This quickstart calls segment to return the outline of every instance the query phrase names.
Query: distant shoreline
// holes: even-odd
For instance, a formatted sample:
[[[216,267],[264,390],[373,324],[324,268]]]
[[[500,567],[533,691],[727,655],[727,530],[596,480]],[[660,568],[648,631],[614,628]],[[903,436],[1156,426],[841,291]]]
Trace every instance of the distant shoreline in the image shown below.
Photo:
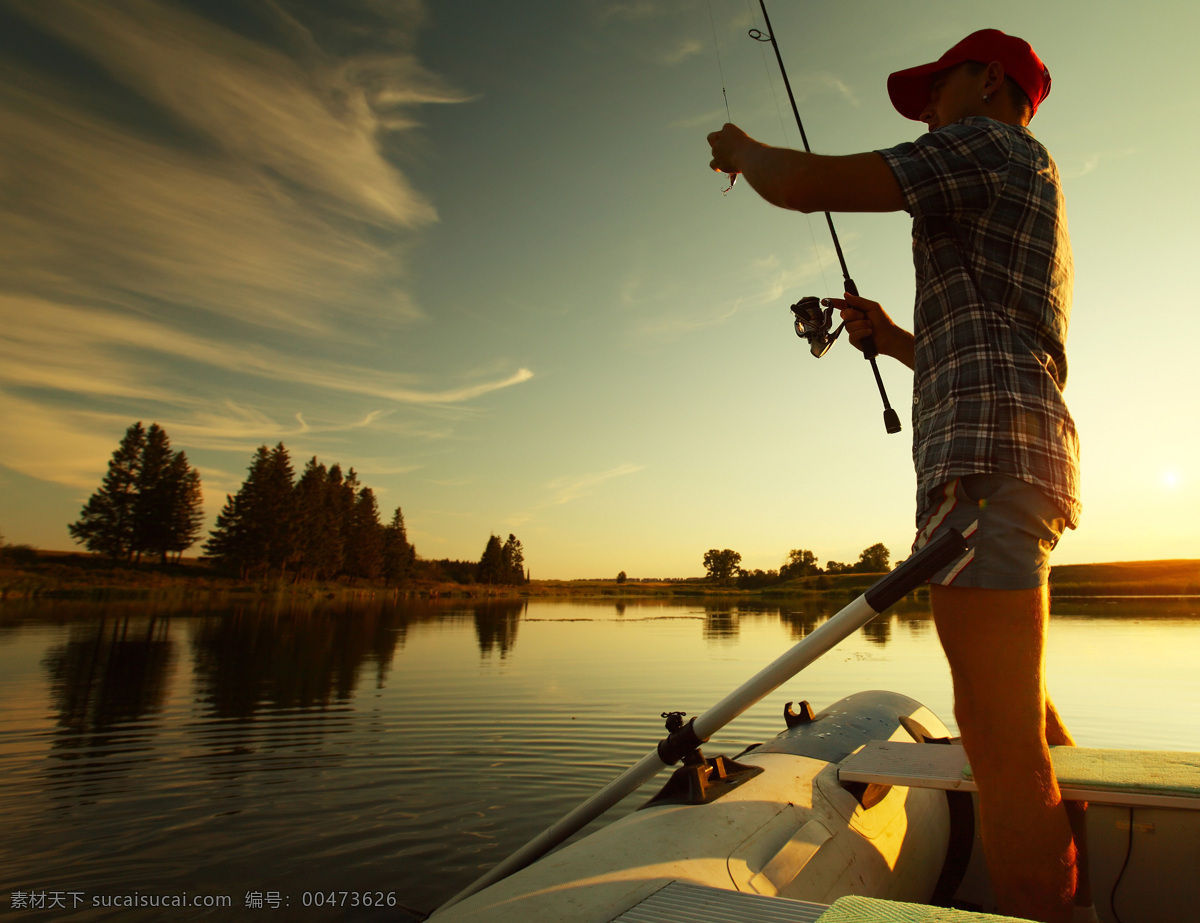
[[[226,576],[193,559],[167,565],[149,564],[118,566],[92,554],[39,552],[35,561],[0,563],[0,600],[35,599],[97,599],[207,596],[237,598],[286,595],[302,599],[411,598],[540,598],[559,597],[690,598],[723,597],[765,599],[793,596],[854,597],[875,582],[880,574],[816,575],[755,589],[720,586],[700,580],[619,581],[615,578],[584,580],[536,580],[517,586],[412,581],[398,586],[360,582],[297,582],[289,576],[247,580]],[[1200,597],[1200,559],[1169,560],[1054,566],[1051,575],[1051,594],[1063,598],[1129,598]]]

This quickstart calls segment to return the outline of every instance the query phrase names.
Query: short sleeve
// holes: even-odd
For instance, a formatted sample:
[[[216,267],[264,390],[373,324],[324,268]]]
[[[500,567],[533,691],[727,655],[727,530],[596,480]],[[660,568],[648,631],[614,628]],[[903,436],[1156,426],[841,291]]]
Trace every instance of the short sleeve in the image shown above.
[[[895,147],[878,151],[894,174],[903,192],[907,210],[915,219],[937,215],[962,216],[984,212],[994,203],[1006,180],[1011,156],[1009,140],[1001,125],[989,119],[969,118]]]

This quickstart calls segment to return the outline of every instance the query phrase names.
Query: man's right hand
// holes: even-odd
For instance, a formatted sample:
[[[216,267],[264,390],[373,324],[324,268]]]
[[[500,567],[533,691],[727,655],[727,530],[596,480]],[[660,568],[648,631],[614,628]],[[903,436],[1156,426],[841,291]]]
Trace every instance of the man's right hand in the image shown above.
[[[878,303],[862,297],[846,293],[843,299],[825,298],[822,303],[837,309],[845,325],[845,331],[851,344],[861,351],[863,340],[873,336],[876,348],[880,354],[893,357],[911,369],[914,365],[914,343],[912,334],[896,325]]]
[[[709,165],[713,171],[733,175],[740,173],[742,169],[738,157],[739,153],[747,144],[754,143],[741,129],[730,123],[726,123],[721,130],[710,133],[706,138],[711,147],[712,158]]]

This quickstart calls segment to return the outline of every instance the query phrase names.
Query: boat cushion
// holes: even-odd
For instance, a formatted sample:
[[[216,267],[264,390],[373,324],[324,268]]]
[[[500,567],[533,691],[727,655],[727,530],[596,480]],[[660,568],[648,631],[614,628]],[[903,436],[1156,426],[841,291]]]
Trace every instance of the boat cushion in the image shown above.
[[[847,896],[837,900],[817,919],[816,923],[1029,923],[1017,918],[916,904],[889,901],[859,896]]]

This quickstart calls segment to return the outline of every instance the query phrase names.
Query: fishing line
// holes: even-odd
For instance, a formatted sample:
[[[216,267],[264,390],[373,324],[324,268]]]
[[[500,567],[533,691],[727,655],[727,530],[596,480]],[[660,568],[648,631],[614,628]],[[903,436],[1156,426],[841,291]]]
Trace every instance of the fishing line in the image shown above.
[[[722,87],[722,94],[724,99],[727,115],[727,124],[732,122],[729,103],[726,91],[725,80],[719,49],[719,45],[711,1],[707,0],[707,4],[714,41],[714,46]],[[723,196],[733,189],[737,179],[737,173],[728,173],[729,185],[723,192]]]
[[[715,23],[714,15],[712,9],[711,0],[707,3],[714,42],[715,53],[722,85],[722,94],[724,99],[727,115],[727,121],[732,122],[727,94],[726,92],[725,79],[719,49],[719,45]]]
[[[786,126],[772,74],[770,70],[763,43],[759,43],[761,57],[767,82],[772,94],[773,100],[780,125],[784,147],[791,147]],[[816,237],[811,215],[804,215],[817,261],[821,278],[827,297],[831,295],[823,259]],[[757,18],[750,0],[746,0],[747,9],[750,15],[751,21],[755,28],[751,33],[758,32]]]

